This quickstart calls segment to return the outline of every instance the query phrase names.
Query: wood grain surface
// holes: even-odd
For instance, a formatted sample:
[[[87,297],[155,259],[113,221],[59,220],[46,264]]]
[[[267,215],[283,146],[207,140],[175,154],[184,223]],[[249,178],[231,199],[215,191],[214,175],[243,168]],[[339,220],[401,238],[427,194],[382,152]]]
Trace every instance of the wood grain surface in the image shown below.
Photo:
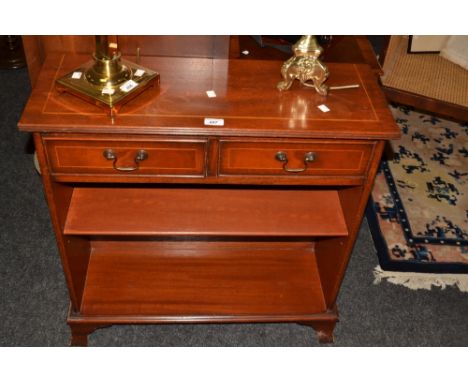
[[[295,83],[290,91],[280,92],[275,87],[281,79],[280,72],[282,62],[189,58],[143,57],[141,64],[159,72],[161,76],[161,85],[145,91],[137,98],[124,105],[115,120],[109,118],[103,109],[67,93],[58,93],[54,87],[55,79],[75,69],[87,60],[87,56],[55,55],[49,56],[19,124],[21,131],[130,133],[135,134],[181,134],[221,136],[251,136],[298,137],[383,139],[397,137],[398,132],[371,69],[363,64],[330,64],[329,85],[341,85],[358,84],[360,88],[333,91],[326,97],[318,95],[315,90]],[[205,126],[205,118],[223,119],[224,127]],[[331,110],[325,114],[317,107],[324,103]],[[214,90],[217,96],[211,99],[205,93],[209,90]]]
[[[225,316],[258,317],[272,315],[282,316],[320,313],[326,310],[311,244],[293,245],[286,243],[269,244],[249,242],[247,247],[244,243],[203,242],[159,243],[102,241],[94,242],[81,311],[83,315],[150,316],[173,317],[187,320],[210,316],[212,320]]]
[[[186,188],[117,188],[76,187],[74,191],[63,233],[70,235],[145,235],[149,236],[182,235],[215,236],[265,236],[276,237],[299,236],[342,236],[347,234],[347,230],[336,191],[309,190],[231,189]]]

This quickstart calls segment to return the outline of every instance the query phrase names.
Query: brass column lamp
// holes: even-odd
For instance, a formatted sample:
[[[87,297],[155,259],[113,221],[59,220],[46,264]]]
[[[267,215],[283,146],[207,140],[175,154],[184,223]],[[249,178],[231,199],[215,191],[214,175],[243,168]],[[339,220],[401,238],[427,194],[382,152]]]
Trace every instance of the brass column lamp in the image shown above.
[[[96,86],[114,88],[131,78],[131,70],[121,63],[121,54],[117,50],[117,42],[111,42],[107,36],[96,36],[96,50],[93,55],[94,61],[94,65],[87,70],[85,74],[87,81]]]
[[[115,115],[123,104],[133,98],[144,90],[155,84],[159,84],[159,74],[156,72],[131,62],[121,59],[121,54],[119,50],[116,36],[111,37],[105,36],[95,36],[96,47],[93,56],[93,60],[89,62],[60,78],[56,82],[56,86],[59,91],[66,91],[92,103],[105,108],[111,116]]]

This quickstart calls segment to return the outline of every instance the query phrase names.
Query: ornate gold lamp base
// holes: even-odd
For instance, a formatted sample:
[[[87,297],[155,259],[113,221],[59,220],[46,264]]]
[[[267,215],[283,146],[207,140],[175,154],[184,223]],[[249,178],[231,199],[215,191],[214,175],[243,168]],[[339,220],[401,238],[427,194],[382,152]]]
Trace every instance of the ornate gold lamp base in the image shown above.
[[[323,50],[318,44],[315,37],[310,35],[306,35],[293,45],[294,56],[287,60],[283,65],[281,69],[281,74],[284,80],[279,82],[277,86],[278,90],[283,91],[288,90],[297,78],[303,86],[313,87],[320,95],[328,95],[328,86],[324,83],[328,79],[329,73],[328,69],[319,59]]]
[[[160,80],[159,73],[153,71],[131,62],[119,59],[119,64],[118,78],[112,83],[108,81],[101,84],[96,80],[97,76],[92,74],[95,70],[96,64],[95,60],[89,62],[60,78],[56,82],[56,88],[60,91],[65,91],[75,95],[85,100],[105,108],[111,116],[115,115],[123,104],[127,102],[149,87],[159,84]]]

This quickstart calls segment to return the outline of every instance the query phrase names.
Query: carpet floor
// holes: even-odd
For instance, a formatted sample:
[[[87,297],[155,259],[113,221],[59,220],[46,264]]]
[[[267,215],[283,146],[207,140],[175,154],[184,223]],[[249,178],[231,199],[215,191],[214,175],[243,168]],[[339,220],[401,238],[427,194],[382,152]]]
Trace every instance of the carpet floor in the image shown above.
[[[383,162],[375,182],[372,194],[373,203],[369,206],[367,215],[378,251],[381,267],[385,270],[443,273],[468,273],[468,174],[466,170],[468,166],[468,125],[428,116],[403,106],[391,108],[394,117],[402,131],[402,138],[392,142],[394,156]]]
[[[32,155],[25,152],[29,138],[28,134],[19,133],[16,126],[30,91],[27,70],[0,71],[0,223],[0,346],[68,346],[69,331],[66,321],[68,296],[40,179],[34,168]],[[468,346],[468,301],[466,296],[453,287],[445,290],[414,291],[384,282],[374,286],[373,269],[378,263],[370,233],[364,220],[342,287],[338,302],[341,321],[336,325],[334,346]],[[319,346],[313,329],[294,324],[224,324],[220,325],[180,325],[114,326],[96,331],[89,339],[89,346]]]

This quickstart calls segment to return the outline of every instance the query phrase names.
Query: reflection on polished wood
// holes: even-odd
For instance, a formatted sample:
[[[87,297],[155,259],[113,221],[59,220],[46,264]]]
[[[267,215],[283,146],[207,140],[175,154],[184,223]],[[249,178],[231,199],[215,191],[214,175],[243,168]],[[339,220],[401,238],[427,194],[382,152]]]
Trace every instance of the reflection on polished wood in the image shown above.
[[[33,131],[42,126],[43,131],[54,132],[66,131],[68,123],[78,124],[81,130],[88,132],[155,134],[160,135],[174,132],[173,126],[187,128],[185,132],[194,135],[212,134],[215,129],[217,135],[238,135],[263,136],[265,131],[275,132],[279,137],[335,137],[351,138],[355,136],[375,138],[397,135],[392,127],[394,122],[387,110],[387,104],[368,67],[364,65],[329,64],[331,74],[328,82],[330,86],[352,83],[360,84],[359,88],[333,91],[326,97],[313,94],[315,90],[305,87],[282,93],[275,89],[280,75],[278,69],[281,64],[275,61],[218,60],[190,58],[168,58],[162,57],[142,58],[142,65],[158,70],[161,76],[160,88],[148,90],[122,107],[120,113],[115,120],[110,119],[100,108],[67,94],[60,94],[53,89],[54,79],[72,70],[85,56],[50,55],[30,101],[34,109],[27,108],[22,118],[25,130]],[[203,125],[206,117],[224,119],[224,126],[215,128]],[[215,90],[217,97],[209,99],[206,90]],[[325,103],[330,110],[327,114],[317,107]]]

